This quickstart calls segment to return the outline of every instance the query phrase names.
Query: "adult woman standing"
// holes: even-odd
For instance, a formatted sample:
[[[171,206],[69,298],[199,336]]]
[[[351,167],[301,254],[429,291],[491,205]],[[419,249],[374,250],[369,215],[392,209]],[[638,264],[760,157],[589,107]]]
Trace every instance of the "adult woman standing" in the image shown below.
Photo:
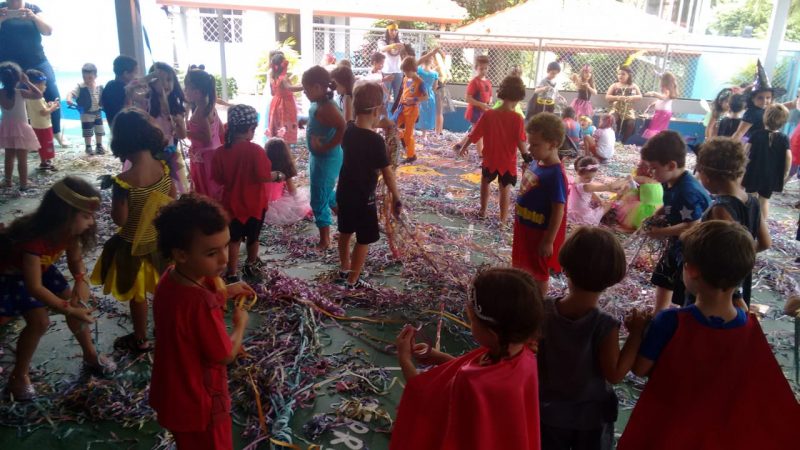
[[[630,136],[634,133],[636,114],[634,102],[643,98],[639,88],[633,81],[633,72],[629,65],[623,65],[619,67],[617,74],[617,82],[613,83],[608,89],[606,96],[606,100],[610,103],[613,115],[618,126],[617,135],[619,141],[625,143]]]
[[[18,64],[23,70],[36,69],[44,73],[46,77],[46,88],[44,92],[45,101],[53,101],[60,97],[53,68],[45,55],[42,43],[42,36],[50,36],[53,28],[43,19],[40,7],[30,3],[25,3],[21,0],[9,0],[0,4],[0,61],[12,61]],[[61,133],[61,113],[59,108],[51,113],[52,125],[55,137],[63,147],[67,145]]]
[[[378,50],[386,56],[383,71],[384,75],[393,75],[392,81],[387,81],[386,85],[390,93],[391,98],[389,99],[390,105],[399,94],[402,84],[403,74],[400,68],[402,58],[400,53],[404,50],[404,45],[401,39],[398,26],[395,22],[389,22],[386,27],[385,35],[377,42]]]

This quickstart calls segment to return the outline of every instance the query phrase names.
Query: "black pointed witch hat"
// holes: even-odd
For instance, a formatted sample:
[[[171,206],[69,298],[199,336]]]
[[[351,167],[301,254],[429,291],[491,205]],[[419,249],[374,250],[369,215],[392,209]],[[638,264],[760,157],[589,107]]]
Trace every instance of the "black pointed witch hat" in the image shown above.
[[[778,97],[782,96],[786,93],[786,89],[772,86],[759,58],[757,61],[755,78],[752,85],[751,94],[752,95],[762,91],[770,91],[773,93],[773,97]]]

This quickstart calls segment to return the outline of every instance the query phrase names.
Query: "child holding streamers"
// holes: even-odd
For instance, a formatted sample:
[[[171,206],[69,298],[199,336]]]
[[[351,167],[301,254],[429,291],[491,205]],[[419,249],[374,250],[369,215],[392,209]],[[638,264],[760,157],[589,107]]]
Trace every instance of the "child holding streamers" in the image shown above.
[[[252,142],[258,122],[258,115],[255,109],[249,105],[239,104],[229,109],[224,146],[216,151],[212,164],[212,175],[214,180],[222,186],[221,202],[230,216],[230,240],[228,250],[228,260],[225,280],[230,283],[238,281],[238,259],[241,241],[246,241],[247,257],[242,272],[246,277],[256,277],[263,263],[258,257],[259,238],[268,204],[267,183],[286,180],[282,172],[273,172],[270,161],[262,147]]]
[[[115,348],[137,353],[150,351],[152,347],[147,339],[148,305],[146,296],[155,292],[155,287],[165,266],[156,249],[156,234],[152,221],[159,207],[171,201],[176,195],[166,162],[154,159],[153,153],[163,149],[164,136],[160,129],[153,124],[145,112],[134,108],[122,109],[114,121],[111,145],[113,156],[131,162],[129,168],[113,178],[111,213],[111,218],[120,229],[104,244],[102,253],[96,263],[91,276],[92,284],[103,285],[104,294],[111,294],[119,301],[129,303],[134,332],[115,340]]]
[[[587,64],[581,68],[579,74],[573,74],[571,79],[574,84],[577,91],[577,96],[573,101],[571,106],[579,117],[585,116],[589,118],[593,117],[594,112],[591,100],[591,96],[597,94],[592,73],[592,68]]]
[[[611,203],[604,204],[596,194],[598,192],[611,192],[621,190],[625,181],[613,183],[598,183],[592,182],[600,167],[597,159],[591,156],[584,156],[576,159],[574,166],[577,177],[570,185],[567,218],[568,222],[572,224],[591,225],[596,226],[611,207]]]
[[[315,66],[303,73],[302,82],[305,94],[311,103],[308,126],[306,134],[307,144],[310,154],[309,170],[310,174],[310,203],[321,239],[316,249],[322,251],[327,250],[330,245],[330,225],[332,224],[331,209],[335,207],[335,186],[342,164],[342,151],[341,144],[345,129],[345,120],[336,105],[332,101],[333,95],[330,76],[327,70],[320,66]]]
[[[223,124],[216,111],[216,90],[214,77],[202,70],[195,69],[187,72],[184,82],[186,99],[192,106],[192,114],[187,125],[187,135],[191,143],[189,150],[190,162],[190,174],[194,189],[197,192],[217,200],[221,199],[221,186],[212,179],[212,165],[214,154],[220,146],[223,132]]]
[[[338,106],[344,117],[346,122],[354,121],[353,102],[353,91],[355,82],[355,78],[351,68],[343,65],[338,65],[331,73],[331,78],[334,84],[336,93],[338,97]]]
[[[401,69],[404,73],[401,93],[398,100],[393,107],[393,112],[397,118],[396,122],[398,128],[403,128],[402,140],[406,150],[406,157],[402,162],[407,164],[412,163],[417,160],[415,149],[414,129],[419,115],[420,107],[420,103],[427,99],[427,93],[422,79],[417,73],[417,66],[414,57],[409,56],[405,58],[401,64]]]
[[[488,56],[484,55],[480,55],[475,58],[475,67],[476,75],[467,86],[466,97],[467,109],[466,107],[465,117],[474,127],[483,113],[491,108],[491,101],[493,92],[491,80],[487,76],[488,72],[489,60]],[[477,150],[479,157],[483,152],[483,140],[477,142]]]
[[[661,450],[681,448],[754,449],[774,450],[795,448],[797,443],[796,429],[778,424],[800,424],[800,408],[755,316],[734,306],[732,295],[747,274],[753,269],[755,258],[752,235],[739,224],[713,220],[692,228],[683,234],[683,275],[687,288],[697,299],[695,304],[684,308],[666,310],[657,315],[649,326],[633,369],[636,375],[649,377],[618,444],[618,450],[646,449]]]
[[[42,98],[42,92],[27,77],[17,64],[10,62],[1,62],[0,67],[0,82],[3,86],[0,90],[0,142],[0,148],[4,149],[5,154],[4,169],[4,187],[8,188],[12,187],[12,180],[14,161],[17,160],[20,192],[28,189],[28,172],[27,157],[28,151],[33,151],[40,148],[36,134],[28,122],[25,100],[29,99],[34,100]],[[26,89],[17,89],[17,84],[22,84]]]
[[[40,164],[37,170],[43,171],[47,170],[54,171],[58,171],[52,163],[55,155],[51,113],[60,108],[60,103],[56,101],[46,102],[43,97],[38,99],[26,99],[26,107],[28,118],[39,143],[39,150]],[[35,69],[31,69],[25,72],[30,81],[42,92],[46,89],[47,77],[40,71]]]
[[[769,104],[765,110],[763,120],[763,129],[752,131],[749,140],[748,163],[742,180],[742,184],[748,193],[757,193],[762,215],[767,219],[769,212],[769,200],[773,192],[782,192],[785,178],[789,171],[792,157],[789,138],[779,130],[786,124],[789,114],[788,109],[781,104]]]
[[[165,136],[165,144],[160,148],[156,150],[159,158],[167,162],[170,168],[170,175],[178,193],[184,193],[189,191],[189,187],[183,155],[178,146],[178,142],[187,137],[184,102],[185,98],[175,71],[170,65],[162,62],[155,62],[149,71],[150,75],[149,79],[150,93],[148,112]]]
[[[559,158],[558,151],[565,137],[564,127],[560,118],[552,113],[538,113],[527,123],[526,129],[530,153],[536,162],[528,165],[523,177],[516,203],[516,214],[513,234],[512,257],[512,265],[528,272],[537,280],[542,296],[546,295],[551,269],[557,272],[562,271],[558,261],[558,253],[564,241],[566,230],[566,215],[568,199],[568,180],[562,164]]]
[[[455,147],[461,156],[467,153],[469,144],[479,142],[485,138],[485,144],[481,166],[482,175],[481,180],[479,217],[485,218],[488,204],[490,184],[497,178],[499,187],[500,222],[506,225],[509,209],[509,201],[511,187],[517,184],[517,150],[527,164],[532,161],[532,156],[527,152],[525,144],[526,139],[525,128],[522,117],[515,112],[515,107],[525,97],[525,85],[519,77],[508,76],[502,82],[498,91],[498,96],[503,102],[499,108],[486,110],[467,136]]]
[[[272,97],[270,104],[268,126],[266,135],[270,137],[281,137],[287,144],[295,144],[297,140],[298,121],[297,114],[297,105],[294,93],[302,91],[302,86],[292,85],[290,81],[291,77],[288,73],[288,61],[282,52],[278,51],[273,54],[270,63],[270,90]]]
[[[90,329],[84,325],[95,322],[85,302],[90,297],[83,260],[83,251],[94,247],[96,231],[94,212],[100,207],[100,195],[90,184],[76,177],[66,177],[56,183],[46,192],[36,212],[15,219],[8,227],[0,231],[0,290],[0,325],[21,314],[26,323],[19,336],[16,349],[16,360],[3,396],[10,396],[16,401],[30,401],[37,395],[29,377],[31,360],[41,338],[50,326],[48,307],[65,315],[67,324],[82,348],[84,365],[92,374],[105,375],[115,372],[116,366],[112,360],[98,353],[92,342]],[[76,282],[72,290],[55,264],[65,252],[69,269]]]
[[[370,288],[372,286],[360,277],[368,254],[369,245],[379,240],[379,224],[375,195],[379,172],[394,200],[391,211],[398,218],[402,207],[394,176],[387,154],[383,138],[373,130],[381,118],[381,108],[383,101],[383,92],[379,85],[372,83],[367,83],[358,87],[355,92],[354,104],[356,120],[347,127],[342,143],[344,157],[336,193],[336,198],[339,209],[338,224],[339,238],[338,245],[340,260],[340,277],[346,278],[346,285],[349,289]],[[350,242],[353,234],[356,234],[356,243],[351,255]]]
[[[308,189],[305,187],[300,189],[296,187],[293,179],[298,173],[287,143],[280,138],[273,138],[266,142],[266,152],[271,164],[272,170],[283,174],[285,181],[268,183],[268,208],[265,217],[265,223],[277,225],[288,225],[310,216],[311,212],[309,204]]]
[[[594,227],[578,227],[567,239],[559,254],[559,260],[567,276],[568,291],[563,298],[548,298],[544,300],[545,326],[538,344],[537,360],[540,377],[539,393],[542,445],[543,450],[612,448],[614,424],[617,418],[618,400],[611,385],[620,383],[633,366],[641,343],[646,322],[646,314],[634,309],[624,321],[629,333],[622,350],[619,346],[620,321],[597,307],[600,297],[605,290],[621,281],[627,272],[625,254],[615,235],[605,229]]]
[[[467,450],[490,449],[536,450],[540,448],[540,426],[538,400],[537,356],[527,344],[539,334],[543,318],[542,301],[536,282],[525,272],[508,268],[493,268],[479,273],[470,284],[466,309],[473,336],[481,347],[460,357],[454,357],[438,351],[423,343],[415,343],[415,328],[407,324],[397,338],[398,358],[407,384],[401,399],[390,445],[390,450]],[[423,363],[438,366],[418,375],[411,356]]]
[[[771,240],[765,219],[761,213],[759,202],[755,196],[747,194],[741,185],[747,158],[741,142],[726,138],[713,138],[703,143],[698,154],[696,167],[698,178],[714,197],[713,201],[701,220],[724,220],[738,223],[747,228],[757,245],[757,251],[762,251],[771,247]],[[746,308],[750,305],[752,285],[752,272],[749,272],[743,281],[741,288],[734,293],[734,299],[738,300],[737,306]]]
[[[150,389],[150,404],[156,412],[159,424],[171,432],[179,450],[202,449],[233,450],[230,400],[226,366],[234,361],[240,350],[249,314],[237,304],[232,314],[233,332],[228,336],[223,314],[226,298],[256,295],[244,282],[223,287],[218,276],[225,268],[228,256],[228,219],[217,204],[197,194],[187,194],[160,211],[154,223],[158,233],[158,247],[163,257],[174,261],[175,265],[166,271],[159,282],[154,299],[153,317],[158,345],[155,351]]]
[[[654,269],[651,280],[656,287],[655,309],[656,313],[668,307],[670,302],[682,306],[685,302],[685,290],[681,275],[683,257],[681,243],[678,236],[697,223],[711,202],[707,192],[685,167],[686,153],[686,144],[676,131],[664,130],[648,140],[641,150],[641,159],[650,167],[650,176],[662,184],[664,188],[663,206],[654,215],[663,217],[667,225],[660,227],[651,227],[647,233],[650,238],[668,239],[668,245]]]

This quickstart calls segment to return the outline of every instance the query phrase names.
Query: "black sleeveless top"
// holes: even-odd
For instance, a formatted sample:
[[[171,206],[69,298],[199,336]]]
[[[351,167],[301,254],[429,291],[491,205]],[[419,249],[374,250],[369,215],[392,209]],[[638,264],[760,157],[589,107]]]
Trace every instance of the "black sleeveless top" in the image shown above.
[[[11,61],[20,65],[23,70],[31,69],[47,61],[42,44],[42,36],[33,21],[16,18],[8,18],[0,26],[0,61]],[[35,14],[41,13],[41,9],[37,6],[26,2],[22,7],[30,9]],[[1,2],[0,8],[7,8],[7,2]]]

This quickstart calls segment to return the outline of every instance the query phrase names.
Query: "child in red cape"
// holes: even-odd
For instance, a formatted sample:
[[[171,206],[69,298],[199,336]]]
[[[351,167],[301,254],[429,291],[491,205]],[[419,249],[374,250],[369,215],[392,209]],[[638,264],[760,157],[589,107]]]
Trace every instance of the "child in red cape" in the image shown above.
[[[540,446],[537,363],[536,356],[527,344],[537,336],[543,319],[542,301],[538,286],[529,274],[513,268],[493,268],[478,274],[470,285],[467,312],[471,325],[472,335],[482,347],[457,358],[432,349],[426,344],[414,344],[414,327],[406,326],[397,338],[398,357],[404,376],[408,382],[401,399],[389,450],[509,450],[538,450]],[[440,364],[424,373],[418,374],[412,359],[412,353],[417,360],[429,364]]]
[[[727,221],[711,220],[698,225],[683,233],[683,278],[687,289],[696,296],[696,304],[679,309],[667,309],[658,314],[651,324],[633,368],[635,374],[649,378],[618,444],[618,450],[645,449],[749,449],[770,450],[797,448],[797,432],[786,424],[800,424],[800,408],[787,381],[778,364],[755,316],[735,307],[733,294],[755,263],[755,250],[752,235],[740,224]]]

